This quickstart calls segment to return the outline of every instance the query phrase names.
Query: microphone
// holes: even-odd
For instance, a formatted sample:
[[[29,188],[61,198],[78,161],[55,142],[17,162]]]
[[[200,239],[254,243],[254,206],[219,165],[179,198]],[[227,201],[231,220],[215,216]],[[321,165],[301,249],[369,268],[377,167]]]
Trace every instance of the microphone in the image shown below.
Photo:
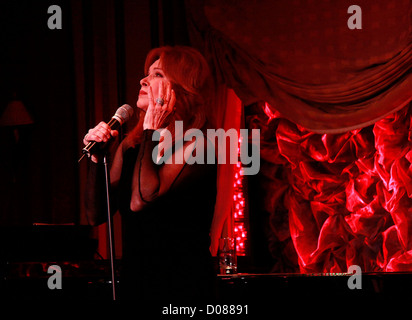
[[[116,130],[120,127],[126,122],[130,119],[134,112],[133,108],[129,105],[125,104],[118,108],[115,114],[109,122],[107,123],[111,129],[112,130]],[[95,141],[90,141],[82,150],[83,156],[77,161],[80,162],[86,154],[89,157],[93,154],[101,149],[102,145],[104,145],[103,143],[99,143]]]

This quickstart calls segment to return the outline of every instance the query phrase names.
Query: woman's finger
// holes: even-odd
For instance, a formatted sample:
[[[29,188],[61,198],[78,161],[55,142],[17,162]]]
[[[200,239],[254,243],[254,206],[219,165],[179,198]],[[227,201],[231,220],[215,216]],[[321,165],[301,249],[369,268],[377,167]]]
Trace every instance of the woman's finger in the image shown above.
[[[169,81],[166,86],[165,99],[164,97],[165,104],[169,104],[171,97],[171,84]]]
[[[158,103],[156,104],[161,108],[159,109],[164,110],[164,107],[167,102],[167,100],[165,98],[165,85],[163,81],[162,80],[159,86],[158,98],[162,100],[163,102],[162,104]]]
[[[111,130],[111,136],[113,137],[117,137],[119,134],[118,130]]]
[[[102,126],[98,128],[97,127],[96,135],[100,136],[104,142],[111,138],[111,131],[110,127]]]
[[[107,142],[112,136],[115,137],[119,134],[117,130],[111,130],[111,129],[108,124],[104,122],[100,122],[97,126],[89,130],[87,134],[84,136],[83,142],[86,146],[89,142],[93,141],[100,142]]]
[[[87,144],[92,141],[101,142],[103,141],[103,138],[99,135],[94,132],[96,131],[92,131],[87,134],[84,139],[84,143]]]
[[[169,112],[173,112],[175,106],[176,100],[175,92],[172,88],[171,93],[171,95],[170,100],[168,106],[168,108]]]
[[[154,107],[154,103],[153,94],[151,86],[149,86],[148,93],[148,95],[149,105],[147,110],[149,110],[149,109]]]

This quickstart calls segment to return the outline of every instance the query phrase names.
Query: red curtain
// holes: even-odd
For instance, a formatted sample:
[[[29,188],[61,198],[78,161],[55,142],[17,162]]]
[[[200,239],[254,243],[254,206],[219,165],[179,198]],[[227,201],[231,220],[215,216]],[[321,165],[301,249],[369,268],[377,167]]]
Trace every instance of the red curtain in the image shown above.
[[[233,224],[232,211],[234,186],[233,185],[233,179],[235,171],[235,164],[225,163],[227,164],[218,164],[217,175],[217,194],[214,215],[211,227],[211,243],[210,250],[212,255],[216,256],[218,249],[218,241],[220,237],[233,237]],[[234,127],[239,133],[241,118],[241,109],[242,105],[240,100],[233,91],[223,85],[218,88],[217,93],[215,112],[211,120],[216,128],[222,128],[226,131]],[[227,150],[223,151],[221,146],[217,146],[216,153],[229,151]]]
[[[353,3],[348,0],[328,1],[288,0],[255,2],[248,0],[231,1],[205,0],[203,6],[199,6],[199,1],[188,1],[192,41],[201,48],[213,67],[217,79],[231,87],[246,105],[259,100],[267,101],[286,118],[314,132],[330,133],[343,132],[369,125],[403,107],[411,98],[412,76],[412,0],[358,0],[357,5],[360,10],[362,29],[351,30],[348,26],[350,15],[347,10]]]
[[[412,0],[376,1],[358,0],[357,4],[362,10],[362,29],[351,30],[346,23],[351,16],[347,11],[353,3],[347,0],[314,2],[305,0],[283,1],[219,1],[209,0],[200,5],[198,1],[188,1],[188,13],[193,44],[197,45],[209,60],[217,79],[231,87],[247,106],[260,101],[268,101],[261,108],[266,112],[253,114],[247,118],[248,128],[261,128],[261,175],[265,190],[261,200],[265,209],[270,215],[271,230],[278,242],[292,241],[293,246],[283,246],[283,254],[292,261],[296,258],[301,272],[344,272],[353,264],[360,265],[363,271],[397,271],[412,270],[412,154],[411,150],[412,48]]]
[[[412,270],[412,126],[411,121],[412,105],[409,106],[367,127],[340,134],[320,134],[314,133],[266,109],[266,115],[251,115],[247,120],[250,127],[262,129],[261,173],[266,191],[262,200],[266,211],[270,213],[270,226],[279,242],[287,243],[290,238],[293,242],[294,247],[285,247],[283,254],[291,260],[297,255],[301,272],[345,272],[350,265],[359,265],[363,271],[399,271]],[[285,225],[281,223],[280,214],[288,215],[289,223]],[[279,266],[280,270],[288,266]]]

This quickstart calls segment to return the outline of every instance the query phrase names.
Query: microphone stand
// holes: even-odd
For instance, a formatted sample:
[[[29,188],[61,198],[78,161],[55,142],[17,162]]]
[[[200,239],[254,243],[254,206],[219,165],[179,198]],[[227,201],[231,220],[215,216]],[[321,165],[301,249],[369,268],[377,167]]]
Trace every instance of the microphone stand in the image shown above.
[[[110,262],[111,270],[112,292],[112,296],[113,300],[116,300],[116,289],[115,268],[115,256],[114,237],[113,222],[113,218],[111,214],[110,201],[110,194],[109,190],[110,182],[110,178],[108,168],[107,157],[105,153],[103,160],[105,175],[106,198],[107,202],[107,225],[109,241],[109,246]]]

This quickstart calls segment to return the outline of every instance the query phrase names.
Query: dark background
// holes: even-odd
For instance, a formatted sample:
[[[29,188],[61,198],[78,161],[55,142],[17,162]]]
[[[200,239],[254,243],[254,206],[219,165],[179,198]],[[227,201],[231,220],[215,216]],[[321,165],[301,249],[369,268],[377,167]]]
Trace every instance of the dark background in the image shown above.
[[[152,48],[164,45],[190,44],[186,16],[185,1],[171,0],[109,0],[11,1],[0,1],[0,115],[13,97],[22,100],[35,122],[31,125],[20,127],[0,127],[0,226],[30,226],[34,223],[86,225],[83,202],[83,196],[88,162],[77,163],[82,145],[82,139],[88,129],[102,120],[108,120],[119,106],[125,103],[135,106],[146,53]],[[352,32],[346,27],[347,13],[339,10],[342,23],[336,30],[325,28],[325,37],[329,39],[334,53],[326,58],[340,58],[335,71],[344,77],[359,76],[381,66],[391,65],[399,50],[409,48],[408,28],[397,29],[409,24],[408,16],[396,9],[398,2],[377,3],[364,1],[362,5],[365,14],[364,29]],[[251,234],[252,247],[264,251],[265,266],[276,263],[273,256],[280,257],[285,248],[290,252],[296,253],[290,239],[287,208],[276,206],[265,211],[263,196],[276,197],[267,186],[278,188],[278,181],[289,181],[279,172],[268,166],[268,175],[277,174],[267,184],[263,184],[265,177],[256,176],[249,179],[250,187]],[[285,30],[279,28],[279,37],[285,45],[292,44],[289,53],[275,41],[260,36],[252,37],[237,30],[229,33],[246,47],[252,39],[261,46],[251,46],[252,50],[262,54],[258,48],[271,45],[275,53],[279,53],[280,74],[289,70],[290,65],[296,66],[295,72],[311,85],[313,78],[311,68],[325,66],[324,73],[329,74],[331,70],[313,45],[310,36],[304,44],[315,49],[307,54],[296,46],[300,46],[293,29],[288,29],[284,24]],[[254,98],[267,99],[260,93],[272,94],[260,81],[262,74],[251,68],[257,62],[243,63],[242,50],[235,50],[230,42],[218,43],[220,33],[215,30],[208,36],[214,36],[209,43],[209,51],[217,49],[214,64],[222,66],[220,77],[230,86],[241,89],[256,89],[247,93]],[[382,92],[373,92],[383,101],[386,93],[396,95],[397,90],[409,82],[403,79],[410,76],[410,64],[405,63],[405,70],[395,64],[400,76]],[[52,5],[58,5],[62,8],[63,30],[51,30],[46,26],[50,15],[46,10]],[[233,23],[226,10],[236,8],[228,0],[214,15],[222,30],[229,30]],[[279,248],[279,239],[273,239],[276,246],[271,248],[272,257],[267,255],[267,238],[275,231],[286,240]],[[313,12],[308,12],[308,21],[314,32],[328,24],[330,17],[318,25]],[[408,150],[410,141],[404,133],[399,141],[399,150]],[[325,251],[333,257],[336,252],[346,252],[346,243]],[[377,96],[369,97],[366,84],[362,99],[372,103]],[[391,149],[397,145],[396,138],[384,156],[392,159]],[[306,17],[306,6],[301,6],[301,21]],[[317,226],[312,239],[316,242],[320,233]],[[370,127],[363,131],[369,138],[373,139]],[[311,34],[323,47],[324,39]],[[275,141],[270,141],[267,147],[276,150]],[[391,102],[397,106],[402,98],[398,96]],[[356,106],[357,101],[348,101],[347,108]],[[245,20],[244,29],[255,31]],[[325,6],[335,13],[335,7],[325,2]],[[294,128],[295,124],[281,120],[283,124]],[[275,7],[289,2],[273,1]],[[274,230],[268,230],[269,217],[273,218],[271,226]],[[253,116],[249,109],[245,107],[245,116]],[[379,75],[385,81],[385,67]],[[404,98],[409,95],[406,89],[401,89]],[[243,0],[243,7],[254,4]],[[298,71],[301,66],[308,67],[305,72]],[[361,53],[363,57],[353,60],[354,56]],[[275,166],[291,165],[285,161]],[[135,124],[130,120],[125,129]],[[280,10],[277,14],[282,18],[284,12]],[[384,211],[388,219],[392,213]],[[269,131],[278,128],[273,124]],[[405,235],[411,243],[406,228]],[[269,137],[274,138],[273,132],[269,132]],[[356,237],[364,238],[361,232]],[[402,4],[408,9],[407,1]],[[330,234],[339,236],[338,231]],[[380,141],[376,135],[377,147]],[[305,5],[311,7],[310,1]]]
[[[145,58],[150,49],[164,45],[191,45],[187,25],[185,0],[105,0],[99,1],[81,0],[35,1],[0,1],[1,45],[0,54],[0,115],[12,99],[21,100],[34,120],[34,124],[16,127],[0,127],[0,227],[2,235],[3,249],[9,253],[16,252],[13,259],[36,260],[52,252],[54,247],[68,247],[64,239],[82,235],[77,241],[86,245],[84,232],[88,233],[87,229],[81,228],[70,236],[67,228],[62,231],[65,236],[57,236],[62,229],[30,227],[35,224],[87,226],[83,197],[87,173],[87,160],[77,163],[81,154],[82,140],[87,130],[103,120],[108,120],[119,106],[125,103],[134,106],[137,99]],[[254,264],[270,266],[264,234],[251,230],[250,236],[254,236],[257,258]],[[47,23],[50,16],[47,9],[52,5],[59,5],[62,11],[62,29],[49,30]],[[92,231],[92,237],[99,239],[98,253],[107,259],[107,243],[106,225]],[[117,256],[121,255],[121,220],[116,214],[115,219]],[[254,206],[256,220],[250,221],[258,226],[266,221],[259,212],[259,206]],[[51,233],[55,245],[41,254],[33,248],[40,247],[45,249]],[[135,124],[131,119],[125,126],[125,132]],[[83,245],[75,245],[72,249],[78,253]],[[259,185],[259,179],[250,182]],[[19,138],[17,143],[15,136],[17,130]],[[62,255],[71,253],[66,250]]]
[[[188,44],[184,5],[184,1],[84,1],[80,0],[52,1],[7,1],[0,1],[1,54],[0,59],[0,115],[13,97],[22,101],[34,119],[34,124],[17,128],[0,127],[1,150],[0,165],[1,186],[0,225],[30,225],[34,223],[60,224],[65,223],[86,224],[82,202],[83,189],[87,166],[85,161],[79,165],[77,161],[82,145],[82,139],[87,130],[102,120],[108,120],[119,106],[125,103],[135,106],[146,53],[152,48],[161,45]],[[50,5],[59,5],[62,10],[62,29],[49,30],[47,23],[50,16],[47,12]],[[19,139],[18,144],[13,136],[18,129]]]

